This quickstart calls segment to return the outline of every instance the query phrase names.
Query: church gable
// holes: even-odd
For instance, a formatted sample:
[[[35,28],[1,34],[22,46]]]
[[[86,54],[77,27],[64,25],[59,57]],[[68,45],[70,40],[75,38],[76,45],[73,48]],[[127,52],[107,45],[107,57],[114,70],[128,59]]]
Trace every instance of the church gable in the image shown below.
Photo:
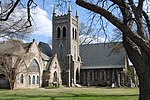
[[[49,86],[57,85],[61,85],[61,80],[62,82],[61,77],[61,71],[57,56],[57,54],[55,54],[51,59],[48,65],[47,66],[46,70],[43,72],[43,86],[46,86],[51,85]]]
[[[61,83],[61,71],[60,66],[58,60],[57,55],[56,53],[52,59],[51,63],[49,67],[50,73],[50,85],[52,83],[53,85],[54,82],[60,85]]]
[[[29,51],[28,52],[36,54],[39,54],[39,49],[36,42],[33,40],[33,43],[32,41],[30,48],[29,46]]]

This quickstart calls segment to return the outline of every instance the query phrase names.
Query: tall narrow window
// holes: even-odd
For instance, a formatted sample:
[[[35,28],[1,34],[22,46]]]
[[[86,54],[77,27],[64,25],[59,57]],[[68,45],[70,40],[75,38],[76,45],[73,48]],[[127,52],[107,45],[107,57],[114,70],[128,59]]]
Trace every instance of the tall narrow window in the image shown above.
[[[54,75],[53,82],[57,82],[57,72],[55,70]]]
[[[31,83],[31,78],[29,74],[28,81],[30,85]]]
[[[72,37],[74,40],[74,28],[72,28]]]
[[[77,39],[77,30],[75,28],[75,39]]]
[[[66,27],[64,25],[63,30],[63,37],[66,37]]]
[[[6,84],[7,82],[6,76],[4,74],[0,74],[0,83],[2,84]]]
[[[37,76],[37,81],[36,81],[38,85],[39,83],[39,76]]]
[[[59,46],[60,50],[60,60],[62,60],[63,54],[63,45],[62,44]]]
[[[57,29],[57,38],[60,38],[61,34],[61,30],[59,26]]]
[[[20,82],[21,83],[23,83],[24,79],[23,73],[22,75],[21,73]]]
[[[35,84],[35,76],[33,76],[32,80],[32,84]]]
[[[74,46],[74,60],[76,60],[76,46]]]
[[[76,83],[79,84],[79,72],[77,68],[76,73]]]

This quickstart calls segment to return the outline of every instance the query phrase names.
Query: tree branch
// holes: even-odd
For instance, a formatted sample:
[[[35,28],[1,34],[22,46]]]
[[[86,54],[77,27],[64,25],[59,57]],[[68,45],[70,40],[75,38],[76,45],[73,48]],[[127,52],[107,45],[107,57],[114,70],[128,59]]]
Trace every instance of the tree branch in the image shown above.
[[[129,2],[129,4],[131,7],[136,20],[135,20],[137,28],[137,33],[142,37],[144,37],[144,35],[142,23],[142,9],[144,0],[143,2],[143,0],[139,0],[138,7],[136,7],[133,1],[134,0],[128,0]]]
[[[150,54],[150,45],[148,40],[146,40],[136,33],[132,32],[132,30],[122,22],[110,12],[106,10],[105,9],[100,7],[93,4],[91,4],[83,0],[76,0],[76,3],[80,6],[90,10],[101,15],[111,22],[112,24],[118,28],[123,32],[125,36],[129,37],[135,44],[144,49],[145,52],[149,52],[149,56]]]
[[[16,0],[16,1],[13,6],[8,13],[4,19],[2,18],[1,17],[0,21],[4,21],[8,20],[9,17],[16,7],[20,1],[21,0]]]
[[[148,29],[149,34],[150,36],[150,20],[148,14],[144,11],[142,11],[144,18],[145,18]]]
[[[139,2],[137,8],[138,13],[141,15],[143,13],[141,13],[143,8],[143,4],[144,0],[139,0]]]

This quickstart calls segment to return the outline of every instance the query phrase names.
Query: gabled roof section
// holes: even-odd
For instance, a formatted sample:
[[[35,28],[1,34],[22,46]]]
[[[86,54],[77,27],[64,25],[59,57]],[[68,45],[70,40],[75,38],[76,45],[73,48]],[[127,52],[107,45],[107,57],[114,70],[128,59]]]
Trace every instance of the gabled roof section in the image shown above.
[[[42,55],[43,60],[49,60],[52,56],[52,50],[49,44],[43,42],[39,42],[38,46],[41,52],[41,57]]]
[[[119,43],[101,43],[97,44],[92,44],[84,45],[80,45],[80,53],[81,59],[83,63],[83,67],[82,65],[81,69],[100,69],[117,68],[124,68],[125,64],[125,51],[123,47],[123,46],[119,48],[114,52],[113,53],[114,47]]]
[[[28,51],[32,43],[33,42],[29,43],[22,43],[21,45],[25,51],[26,53]]]

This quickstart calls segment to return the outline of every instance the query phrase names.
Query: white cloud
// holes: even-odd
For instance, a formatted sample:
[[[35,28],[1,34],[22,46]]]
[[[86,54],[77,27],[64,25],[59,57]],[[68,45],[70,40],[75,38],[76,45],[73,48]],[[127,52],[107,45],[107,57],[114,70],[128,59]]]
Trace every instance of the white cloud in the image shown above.
[[[80,44],[88,44],[101,43],[107,42],[108,41],[104,38],[100,37],[94,37],[91,35],[81,35],[79,36],[80,40]]]
[[[4,38],[0,38],[0,41],[4,41],[5,39]]]
[[[145,12],[147,12],[149,16],[150,14],[150,0],[145,0],[144,3],[143,10],[144,8]]]
[[[32,34],[41,35],[42,35],[46,37],[51,37],[52,35],[52,22],[48,17],[48,13],[44,10],[38,7],[36,8],[32,11],[32,15],[34,20],[35,26],[35,32]]]

